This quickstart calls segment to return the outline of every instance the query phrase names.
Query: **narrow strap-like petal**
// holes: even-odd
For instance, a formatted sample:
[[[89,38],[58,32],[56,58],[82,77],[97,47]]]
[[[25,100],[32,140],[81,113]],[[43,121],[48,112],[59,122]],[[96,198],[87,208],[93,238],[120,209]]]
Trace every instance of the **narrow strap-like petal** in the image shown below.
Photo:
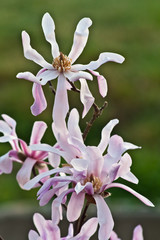
[[[55,26],[54,22],[49,13],[45,13],[42,19],[42,26],[44,34],[46,39],[51,45],[52,50],[52,54],[53,58],[55,58],[59,56],[60,55],[59,50],[58,44],[57,44],[55,36]]]
[[[69,133],[72,137],[76,137],[77,138],[82,142],[83,142],[82,134],[79,126],[79,115],[77,109],[75,109],[75,108],[71,110],[68,121],[68,129]]]
[[[99,91],[102,97],[105,97],[107,94],[108,88],[106,78],[105,80],[104,76],[100,75],[99,72],[94,71],[90,70],[91,73],[97,77],[98,83]]]
[[[36,121],[33,126],[31,137],[30,141],[30,145],[35,144],[41,143],[40,142],[47,128],[47,126],[45,122],[41,121]]]
[[[112,216],[110,210],[102,196],[96,194],[93,196],[96,202],[97,210],[98,221],[100,225],[99,234],[98,232],[99,240],[108,240],[110,236],[113,229],[114,224]]]
[[[34,83],[32,89],[33,99],[34,97],[34,102],[32,106],[31,105],[31,110],[32,114],[36,116],[43,112],[46,109],[47,105],[46,98],[45,98],[43,90],[41,85],[36,83]]]
[[[140,194],[129,187],[123,184],[117,183],[113,183],[109,184],[106,188],[107,189],[114,187],[122,188],[123,189],[129,192],[139,199],[140,200],[145,204],[149,206],[154,207],[153,203],[145,197]]]
[[[88,28],[92,25],[92,22],[90,18],[84,18],[80,20],[77,26],[74,34],[74,38],[72,47],[70,52],[68,56],[68,57],[72,59],[72,63],[74,63],[78,57],[79,57],[83,50],[87,42],[88,38],[89,32]]]
[[[25,58],[26,58],[33,61],[42,67],[49,69],[52,69],[53,68],[52,65],[45,61],[45,60],[36,50],[31,47],[30,42],[30,38],[27,32],[25,31],[23,31],[22,34],[22,41],[24,53]]]
[[[84,106],[83,112],[82,114],[82,118],[84,118],[92,106],[94,102],[95,98],[93,96],[90,91],[87,83],[85,79],[81,78],[80,81],[81,85],[80,96],[81,101]]]
[[[75,72],[68,71],[64,72],[65,77],[67,78],[72,82],[74,82],[80,79],[81,78],[83,78],[89,80],[93,80],[93,78],[91,74],[87,72],[81,71]]]
[[[110,62],[123,63],[124,59],[125,61],[124,57],[116,53],[106,52],[100,54],[98,60],[94,61],[92,61],[88,64],[84,65],[80,64],[75,64],[77,65],[72,66],[72,71],[87,70],[87,69],[90,70],[94,70],[98,69],[101,65],[107,62]]]
[[[67,208],[67,218],[69,222],[73,222],[77,220],[79,217],[81,213],[83,206],[85,197],[85,193],[81,192],[78,194],[75,192],[73,192],[69,201]]]
[[[98,147],[102,153],[103,153],[108,145],[110,139],[110,135],[112,131],[115,126],[116,125],[120,122],[119,121],[118,119],[114,119],[110,121],[102,130],[101,135],[101,139],[99,144]]]
[[[0,157],[0,172],[3,173],[7,174],[11,173],[13,168],[13,164],[12,160],[9,156],[9,153],[11,152],[9,152],[4,155]]]
[[[36,83],[41,84],[40,80],[34,75],[30,72],[21,72],[19,73],[15,76],[19,79],[23,79]]]
[[[54,104],[53,109],[53,120],[57,128],[62,131],[62,126],[64,129],[65,124],[65,120],[68,110],[69,112],[69,107],[67,91],[66,84],[66,79],[63,74],[60,74],[58,80],[56,92]]]
[[[53,69],[47,70],[49,69],[44,69],[41,73],[40,71],[37,77],[38,78],[41,85],[45,85],[48,81],[52,80],[58,77],[59,73],[57,70]]]
[[[143,236],[143,230],[141,226],[142,225],[139,225],[135,227],[133,234],[133,239],[131,240],[143,240],[144,239]]]

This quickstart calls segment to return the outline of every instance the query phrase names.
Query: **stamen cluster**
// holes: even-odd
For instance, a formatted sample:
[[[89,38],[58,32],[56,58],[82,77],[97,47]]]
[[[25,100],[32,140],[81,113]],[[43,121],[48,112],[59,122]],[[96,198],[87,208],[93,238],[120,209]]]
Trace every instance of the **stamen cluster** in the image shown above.
[[[96,193],[100,191],[98,190],[100,190],[102,186],[102,182],[99,177],[97,177],[92,174],[91,175],[87,177],[84,181],[84,186],[87,182],[91,182],[93,186],[94,192]]]
[[[63,72],[69,70],[70,70],[71,66],[72,59],[71,59],[65,55],[61,52],[60,51],[60,55],[54,59],[53,64],[52,62],[53,67],[59,71],[59,72]]]

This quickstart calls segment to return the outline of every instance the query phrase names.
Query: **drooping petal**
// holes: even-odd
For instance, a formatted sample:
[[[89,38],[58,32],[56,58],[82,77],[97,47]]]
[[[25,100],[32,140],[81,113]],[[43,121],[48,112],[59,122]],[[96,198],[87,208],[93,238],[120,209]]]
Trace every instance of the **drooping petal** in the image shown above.
[[[30,180],[31,174],[33,167],[37,161],[38,160],[35,160],[31,158],[27,157],[22,166],[18,172],[16,178],[21,188],[24,189],[24,185]]]
[[[19,73],[15,76],[19,79],[23,79],[28,80],[35,83],[40,84],[41,84],[41,81],[34,75],[30,72],[21,72]]]
[[[40,142],[47,128],[47,126],[45,122],[41,121],[36,121],[33,126],[32,132],[31,134],[30,145],[35,144],[41,143]]]
[[[101,135],[101,139],[99,144],[98,147],[102,153],[103,153],[108,145],[110,137],[110,135],[112,131],[115,126],[116,125],[120,122],[119,121],[118,119],[114,119],[110,121],[102,130]]]
[[[60,74],[58,80],[56,92],[54,104],[53,111],[53,119],[54,123],[59,130],[64,126],[66,125],[65,122],[66,115],[69,110],[68,98],[67,93],[66,84],[66,80],[63,74]]]
[[[121,240],[120,237],[119,239],[117,235],[113,230],[110,237],[110,240]]]
[[[30,230],[28,236],[29,240],[38,240],[39,238],[39,236],[37,232],[33,230]]]
[[[144,239],[143,236],[143,230],[141,226],[142,225],[139,225],[135,227],[133,234],[133,239],[131,240],[143,240]]]
[[[68,56],[68,57],[72,59],[72,63],[74,63],[78,57],[79,57],[83,50],[87,42],[88,37],[89,33],[88,27],[89,28],[92,24],[92,22],[90,18],[84,18],[80,20],[76,28],[74,35],[73,44],[70,52]]]
[[[111,235],[111,233],[113,229],[114,224],[112,216],[110,210],[107,205],[105,201],[101,195],[94,194],[93,196],[96,202],[97,210],[98,221],[100,225],[99,234],[98,232],[99,240],[108,240]]]
[[[58,44],[57,44],[55,36],[55,26],[54,22],[49,13],[45,13],[42,19],[42,26],[44,34],[46,39],[51,45],[52,50],[52,54],[53,58],[55,58],[59,56],[60,55],[59,50]]]
[[[73,66],[72,67],[72,71],[89,70],[95,70],[97,69],[103,64],[110,61],[118,63],[123,63],[124,59],[125,61],[124,57],[118,54],[109,52],[105,52],[100,54],[98,60],[94,61],[92,61],[88,64],[87,65],[77,64]]]
[[[117,183],[113,183],[109,184],[106,188],[107,189],[114,187],[122,188],[123,189],[131,193],[132,194],[145,204],[149,206],[154,207],[153,203],[145,197],[140,194],[129,187],[123,184]]]
[[[64,71],[64,76],[70,80],[72,82],[74,82],[80,79],[81,78],[88,79],[89,80],[93,80],[93,78],[91,74],[87,72],[81,71],[76,72],[66,71],[65,73]]]
[[[124,175],[120,177],[126,180],[135,184],[138,184],[139,180],[137,178],[132,172],[129,172],[125,175]]]
[[[84,106],[83,112],[82,114],[82,118],[84,118],[92,106],[94,102],[95,98],[92,95],[88,87],[88,85],[85,79],[81,78],[80,80],[81,86],[80,95],[80,99],[82,103]]]
[[[23,31],[22,34],[22,41],[24,53],[25,58],[26,58],[33,61],[44,68],[51,69],[53,69],[52,65],[45,61],[45,60],[36,50],[31,47],[30,42],[30,38],[27,32],[25,31]]]
[[[68,120],[68,128],[69,134],[73,137],[78,138],[82,143],[83,141],[82,135],[79,125],[79,115],[77,109],[76,110],[75,108],[71,110]]]
[[[34,100],[34,102],[32,106],[31,105],[31,110],[32,114],[36,116],[43,112],[46,109],[47,105],[46,98],[45,98],[43,90],[41,85],[39,84],[34,83],[33,85],[32,92]]]
[[[100,75],[99,72],[93,71],[90,70],[91,73],[97,77],[98,83],[99,91],[102,97],[105,97],[107,94],[108,88],[106,78],[105,80],[104,76]]]
[[[69,222],[73,222],[76,221],[79,217],[81,213],[83,206],[85,197],[85,193],[82,192],[78,194],[74,192],[73,192],[69,201],[67,208],[67,218]]]
[[[81,230],[79,234],[72,238],[72,240],[86,240],[90,239],[91,236],[94,235],[95,231],[96,233],[98,223],[97,218],[92,218],[90,219],[84,224],[83,225],[81,228]]]

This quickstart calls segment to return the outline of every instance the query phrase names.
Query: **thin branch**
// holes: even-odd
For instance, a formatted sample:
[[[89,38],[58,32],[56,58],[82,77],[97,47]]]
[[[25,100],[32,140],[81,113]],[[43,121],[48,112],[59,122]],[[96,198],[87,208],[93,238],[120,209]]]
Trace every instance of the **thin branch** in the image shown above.
[[[52,81],[48,81],[49,85],[49,87],[54,95],[56,94],[56,92],[51,82]]]
[[[70,89],[73,91],[80,93],[80,90],[75,86],[73,82],[71,82],[68,78],[67,80],[70,84],[72,88]]]
[[[97,118],[101,115],[102,115],[103,111],[107,106],[108,104],[106,100],[101,108],[100,108],[94,103],[93,102],[94,111],[93,115],[90,121],[88,122],[86,127],[83,133],[83,140],[85,141],[88,134],[93,124]]]

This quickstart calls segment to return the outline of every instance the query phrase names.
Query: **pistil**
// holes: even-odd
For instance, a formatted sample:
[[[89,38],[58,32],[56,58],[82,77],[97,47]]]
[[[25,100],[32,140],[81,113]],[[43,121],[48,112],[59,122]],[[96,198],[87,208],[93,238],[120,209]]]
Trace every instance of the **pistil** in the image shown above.
[[[102,186],[102,182],[99,177],[97,177],[92,174],[84,180],[84,186],[87,182],[91,182],[93,186],[94,192],[97,193],[100,189]]]
[[[71,59],[65,55],[61,52],[60,51],[60,55],[56,58],[54,60],[52,64],[54,68],[58,70],[59,72],[63,72],[69,70],[70,70],[71,66],[72,59]]]

